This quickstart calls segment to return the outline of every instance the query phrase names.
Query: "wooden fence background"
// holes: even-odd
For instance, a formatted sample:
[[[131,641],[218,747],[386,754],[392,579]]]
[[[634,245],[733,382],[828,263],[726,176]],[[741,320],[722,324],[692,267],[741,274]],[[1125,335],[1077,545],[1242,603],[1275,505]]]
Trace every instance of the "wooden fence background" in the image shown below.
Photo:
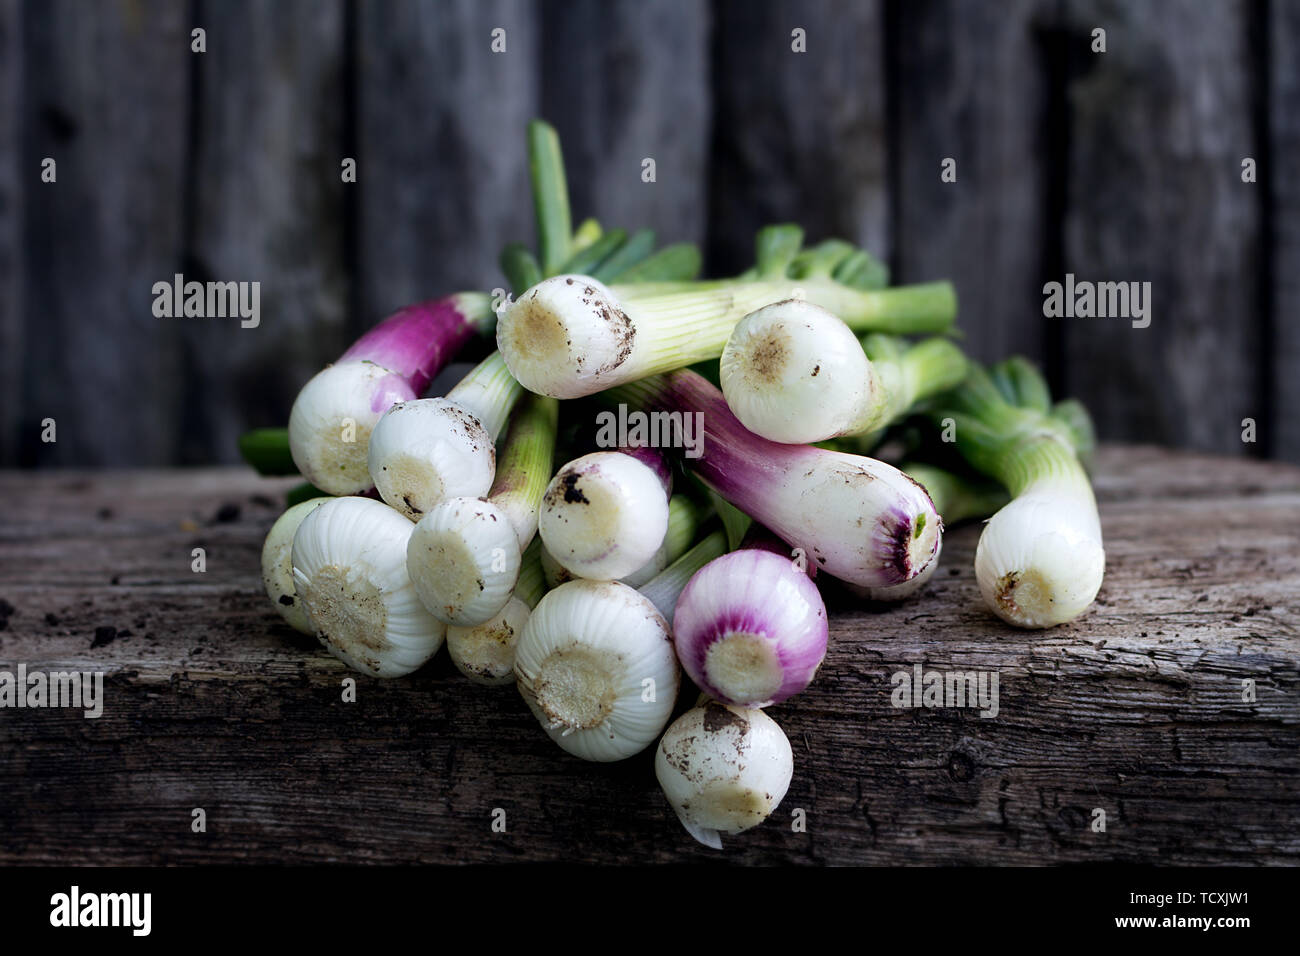
[[[929,0],[568,0],[111,0],[0,0],[0,465],[159,465],[233,460],[236,435],[249,426],[284,422],[296,388],[362,328],[416,297],[501,284],[495,255],[506,240],[532,237],[523,131],[529,117],[546,116],[561,130],[577,214],[701,243],[716,274],[745,265],[755,229],[767,221],[800,220],[813,240],[834,234],[865,243],[890,261],[897,281],[954,278],[968,345],[984,359],[1018,350],[1043,362],[1055,386],[1088,402],[1104,437],[1300,459],[1300,97],[1300,3],[1283,0]],[[1152,281],[1152,325],[1143,330],[1117,319],[1044,319],[1042,284],[1069,271],[1083,279]],[[153,317],[151,285],[180,271],[189,279],[260,280],[263,323]],[[357,158],[358,183],[341,183],[341,158]],[[57,183],[41,183],[42,158],[57,159]],[[940,182],[943,158],[957,159],[957,183]],[[42,419],[57,420],[57,443],[40,442]],[[190,30],[205,28],[207,52],[191,53]],[[657,182],[641,183],[642,158],[656,159]],[[489,51],[495,27],[506,29],[506,53]],[[1106,53],[1091,52],[1093,28],[1106,29]],[[1255,419],[1258,442],[1242,443],[1243,418]],[[807,53],[791,51],[793,29],[805,29]],[[1257,161],[1257,182],[1241,181],[1245,157]]]

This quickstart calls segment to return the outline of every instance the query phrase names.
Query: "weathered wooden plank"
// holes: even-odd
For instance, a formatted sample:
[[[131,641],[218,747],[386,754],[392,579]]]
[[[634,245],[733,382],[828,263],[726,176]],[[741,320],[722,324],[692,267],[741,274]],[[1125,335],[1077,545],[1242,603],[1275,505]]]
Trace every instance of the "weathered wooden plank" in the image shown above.
[[[1151,282],[1150,326],[1137,329],[1125,318],[1061,318],[1069,360],[1065,386],[1088,405],[1104,437],[1150,441],[1241,455],[1241,419],[1264,414],[1257,364],[1260,349],[1258,259],[1260,253],[1258,188],[1242,182],[1242,158],[1258,154],[1252,111],[1255,92],[1250,69],[1249,5],[1237,2],[1204,4],[1183,0],[1130,4],[1069,0],[1076,77],[1070,87],[1070,184],[1064,268],[1081,280]],[[1107,52],[1090,53],[1090,31],[1098,26],[1106,30]]]
[[[711,111],[709,83],[709,7],[697,0],[670,0],[649,4],[633,0],[562,2],[549,1],[541,6],[542,111],[560,133],[571,186],[570,197],[577,217],[593,215],[609,226],[655,229],[660,241],[704,241],[707,210],[707,164]],[[655,161],[655,182],[643,182],[643,159]]]
[[[57,422],[57,443],[41,444],[35,427],[31,446],[36,463],[143,464],[171,462],[181,416],[176,322],[195,320],[157,319],[152,312],[154,282],[171,278],[179,265],[190,62],[189,16],[185,5],[151,0],[129,5],[94,5],[59,0],[24,7],[26,170],[38,170],[44,156],[57,160],[58,182],[24,189],[27,259],[25,423],[51,417]]]
[[[350,186],[340,181],[344,147],[344,6],[341,0],[205,2],[199,3],[195,18],[207,31],[207,53],[197,59],[197,119],[190,176],[194,210],[188,238],[187,279],[260,282],[260,323],[244,329],[238,319],[190,321],[181,327],[186,359],[186,421],[179,461],[237,461],[237,436],[249,427],[284,424],[298,387],[346,347],[347,279],[344,266],[344,207]]]
[[[882,3],[827,0],[792,5],[773,0],[721,0],[715,5],[713,74],[715,101],[713,151],[711,163],[709,261],[712,269],[725,274],[752,265],[754,234],[763,224],[794,220],[804,226],[810,241],[835,235],[862,244],[884,259],[889,251],[886,175],[883,14]],[[805,30],[806,53],[793,52],[792,30]]]
[[[464,0],[434,4],[410,1],[358,5],[357,73],[360,240],[357,248],[362,326],[413,300],[469,288],[494,287],[505,284],[495,262],[505,242],[530,237],[533,230],[525,145],[525,125],[538,111],[536,7],[524,0]],[[505,52],[492,53],[493,30],[504,30]]]
[[[185,473],[0,475],[0,596],[15,608],[0,635],[0,666],[100,668],[107,673],[104,717],[92,722],[67,711],[9,710],[0,715],[0,766],[26,785],[0,791],[0,859],[6,862],[419,861],[583,860],[626,863],[718,859],[681,833],[657,791],[648,754],[614,766],[592,766],[565,756],[544,737],[513,690],[473,688],[453,671],[444,655],[414,677],[387,683],[360,678],[357,704],[340,702],[344,666],[280,623],[259,591],[256,561],[263,535],[285,484],[230,469]],[[1120,446],[1100,449],[1097,481],[1110,565],[1098,606],[1083,621],[1042,633],[1007,629],[981,607],[970,564],[978,526],[953,529],[945,544],[945,566],[922,598],[876,613],[832,598],[832,651],[810,690],[772,711],[795,745],[796,774],[789,794],[771,822],[728,843],[725,859],[751,863],[1030,863],[1120,860],[1171,863],[1294,863],[1299,856],[1300,775],[1294,758],[1300,729],[1300,564],[1300,468]],[[917,664],[936,669],[988,670],[1000,676],[1000,713],[989,720],[961,710],[897,710],[890,706],[890,674]],[[195,576],[183,557],[196,534],[210,542],[208,573]],[[193,807],[208,811],[208,833],[189,831]],[[807,833],[791,832],[792,809],[808,811]],[[507,810],[507,833],[490,832],[495,807]],[[90,648],[100,627],[131,632]],[[237,519],[209,524],[222,506],[238,504]],[[1107,811],[1106,833],[1089,829],[1097,806]],[[1257,701],[1241,700],[1245,678],[1256,680]],[[113,566],[123,569],[117,586],[103,581]]]
[[[1272,155],[1254,158],[1269,165],[1264,175],[1269,185],[1271,235],[1266,238],[1272,258],[1272,320],[1273,406],[1272,425],[1276,435],[1263,437],[1272,453],[1284,459],[1300,462],[1300,356],[1300,222],[1300,186],[1294,174],[1296,156],[1300,156],[1300,7],[1293,3],[1273,2],[1268,7],[1267,42],[1271,45],[1268,60],[1269,141]]]
[[[23,167],[21,140],[23,78],[22,18],[23,10],[20,0],[0,0],[0,467],[18,464],[19,436],[23,423],[22,400],[24,356],[23,208],[25,182],[35,182],[37,170]]]
[[[923,281],[949,276],[956,285],[964,347],[980,360],[993,361],[1014,353],[1025,354],[1055,370],[1050,328],[1042,315],[1041,288],[1052,250],[1050,186],[1066,172],[1051,165],[1055,144],[1049,111],[1053,33],[1050,0],[1023,0],[994,4],[942,0],[938,3],[899,3],[892,55],[896,100],[891,109],[894,165],[894,259],[897,281]],[[945,161],[952,159],[955,181],[944,181]]]

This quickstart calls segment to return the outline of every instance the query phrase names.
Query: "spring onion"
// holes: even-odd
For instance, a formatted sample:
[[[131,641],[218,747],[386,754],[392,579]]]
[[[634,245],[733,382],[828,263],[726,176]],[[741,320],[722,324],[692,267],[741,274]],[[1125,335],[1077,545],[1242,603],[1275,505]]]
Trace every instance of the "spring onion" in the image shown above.
[[[523,390],[506,369],[499,353],[493,353],[473,370],[444,397],[398,402],[386,411],[372,430],[369,452],[369,475],[383,500],[415,522],[443,499],[454,497],[476,498],[488,493],[495,475],[495,441]]]
[[[528,618],[546,590],[540,561],[541,541],[535,537],[522,557],[514,593],[499,612],[486,622],[471,626],[450,625],[447,631],[447,645],[450,658],[458,670],[473,682],[487,686],[498,686],[514,683],[515,648]]]
[[[435,654],[445,638],[445,625],[427,612],[414,592],[406,568],[407,543],[414,526],[390,507],[366,497],[337,497],[308,512],[295,533],[292,549],[294,581],[299,601],[319,640],[330,652],[356,670],[377,677],[398,677],[415,671]]]
[[[696,505],[684,495],[673,495],[669,500],[668,523],[663,542],[653,556],[643,565],[632,573],[616,579],[627,585],[638,589],[663,571],[686,551],[694,540],[700,517]],[[541,563],[547,587],[552,588],[579,576],[566,569],[547,551],[543,545],[541,549]]]
[[[561,585],[545,595],[528,618],[516,648],[516,674],[519,691],[548,734],[568,753],[592,761],[618,761],[641,751],[659,735],[671,714],[681,678],[666,622],[648,599],[620,582],[579,579]]]
[[[966,361],[960,350],[946,339],[934,338],[909,347],[890,335],[871,334],[860,343],[850,328],[829,311],[807,301],[788,300],[768,305],[744,317],[735,327],[721,356],[720,375],[722,389],[733,412],[748,429],[764,437],[784,443],[812,443],[841,435],[873,432],[901,416],[917,401],[956,386],[965,376]]]
[[[391,316],[360,337],[337,362],[317,374],[303,387],[292,407],[289,423],[289,442],[294,463],[305,478],[319,488],[333,495],[355,494],[372,486],[367,467],[368,441],[383,412],[394,404],[418,398],[445,364],[475,334],[492,330],[496,320],[489,296],[479,293],[464,293],[407,307]]]
[[[263,585],[277,612],[294,629],[305,634],[314,634],[314,628],[297,599],[292,563],[292,547],[295,534],[302,521],[317,507],[330,499],[326,497],[316,497],[291,506],[273,524],[265,540],[261,557]]]
[[[475,625],[485,623],[503,609],[514,590],[523,552],[536,535],[538,515],[554,450],[558,404],[554,399],[532,396],[518,407],[504,441],[495,480],[487,500],[463,496],[447,498],[432,507],[420,518],[408,545],[408,569],[417,594],[434,616],[452,625]]]
[[[775,443],[749,432],[730,411],[720,391],[695,372],[685,370],[620,387],[609,397],[646,409],[702,413],[704,425],[702,456],[688,463],[698,476],[720,495],[794,547],[802,548],[809,561],[835,577],[863,586],[888,586],[910,580],[930,562],[940,546],[941,522],[925,490],[893,466],[872,459],[806,446]]]
[[[1075,619],[1090,606],[1101,586],[1105,564],[1099,516],[1093,492],[1081,460],[1091,448],[1092,433],[1086,414],[1076,402],[1051,403],[1047,387],[1038,372],[1024,359],[1012,358],[987,371],[975,365],[965,383],[952,394],[950,406],[933,412],[936,422],[949,417],[955,427],[956,449],[976,468],[1004,484],[1013,499],[989,520],[978,541],[975,562],[976,576],[985,601],[1003,621],[1025,628],[1046,628]]]
[[[828,627],[826,609],[815,583],[790,558],[762,548],[746,548],[718,557],[695,574],[680,596],[673,619],[674,643],[684,670],[704,692],[724,703],[750,707],[763,707],[786,700],[809,686],[827,651]]]
[[[522,695],[549,734],[564,749],[588,760],[619,760],[644,748],[664,727],[672,711],[680,677],[670,635],[673,610],[690,579],[709,562],[726,552],[724,532],[715,530],[636,592],[622,583],[576,579],[551,590],[528,619],[516,650],[516,675]]]
[[[655,773],[666,798],[686,830],[702,844],[721,850],[720,834],[736,834],[755,827],[767,819],[785,797],[793,775],[793,753],[787,736],[763,710],[742,708],[711,701],[682,715],[665,732],[656,751]]]
[[[671,473],[661,454],[653,449],[626,448],[621,451],[595,452],[571,461],[558,471],[545,491],[539,521],[539,531],[548,553],[564,568],[575,576],[603,580],[614,580],[633,573],[652,560],[663,543],[668,526]]]

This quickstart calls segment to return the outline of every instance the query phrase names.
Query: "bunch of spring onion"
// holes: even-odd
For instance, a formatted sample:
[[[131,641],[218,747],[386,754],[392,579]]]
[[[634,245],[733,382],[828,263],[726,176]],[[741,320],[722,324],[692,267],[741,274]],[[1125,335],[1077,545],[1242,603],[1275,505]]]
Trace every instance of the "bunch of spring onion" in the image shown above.
[[[466,293],[408,308],[382,323],[304,387],[285,430],[247,435],[242,450],[266,472],[302,474],[309,481],[269,533],[262,555],[264,585],[279,614],[355,669],[377,677],[401,677],[426,664],[445,642],[455,667],[474,684],[514,685],[544,732],[573,757],[604,763],[655,747],[655,773],[669,805],[690,834],[708,846],[762,823],[782,800],[794,774],[791,744],[771,714],[811,686],[829,651],[829,620],[818,585],[835,579],[871,600],[896,600],[916,592],[937,567],[944,524],[994,513],[976,551],[976,577],[998,615],[1022,626],[1048,626],[1079,614],[1096,593],[1104,561],[1092,492],[1079,462],[1092,442],[1086,415],[1075,403],[1051,404],[1041,379],[1022,361],[973,367],[949,338],[957,303],[948,282],[891,287],[883,264],[838,239],[806,247],[797,225],[769,226],[758,233],[755,266],[728,280],[698,281],[699,252],[684,243],[655,251],[654,234],[572,223],[558,141],[551,127],[534,122],[528,134],[538,246],[506,245],[499,262],[513,293],[494,315],[486,294]],[[556,401],[597,394],[649,414],[698,416],[703,433],[690,458],[636,440],[592,451],[585,405]],[[907,416],[955,423],[958,452],[1011,496],[967,474],[917,462],[899,468],[870,456],[884,430]],[[477,334],[495,329],[497,347],[444,396],[423,396],[432,376]],[[684,675],[700,691],[695,705],[673,720]],[[712,362],[721,388],[688,365]]]
[[[1103,581],[1105,559],[1097,506],[1084,464],[1095,442],[1090,418],[1078,401],[1066,400],[1053,404],[1045,381],[1029,361],[1015,356],[987,370],[974,364],[966,381],[932,414],[937,423],[952,422],[956,448],[972,466],[1003,484],[1012,500],[991,517],[979,539],[975,561],[976,576],[985,602],[1002,619],[1021,628],[1045,628],[1071,621],[1090,607]]]

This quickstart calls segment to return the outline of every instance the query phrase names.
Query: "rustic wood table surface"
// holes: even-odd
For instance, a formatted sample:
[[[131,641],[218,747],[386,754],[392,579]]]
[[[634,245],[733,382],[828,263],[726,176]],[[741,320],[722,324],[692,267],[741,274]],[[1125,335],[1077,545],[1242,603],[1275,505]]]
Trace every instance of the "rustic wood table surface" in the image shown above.
[[[942,568],[923,596],[883,611],[832,600],[831,650],[812,688],[773,712],[794,746],[795,776],[786,799],[767,823],[713,852],[695,844],[672,817],[655,783],[650,752],[616,765],[585,765],[547,740],[513,688],[483,689],[460,678],[444,654],[412,678],[384,682],[358,676],[356,703],[342,700],[343,665],[278,619],[261,590],[258,552],[290,481],[259,479],[246,470],[0,473],[0,669],[104,671],[104,714],[96,720],[69,709],[0,709],[0,863],[441,862],[573,861],[623,863],[716,860],[756,863],[905,864],[1025,864],[1122,860],[1188,864],[1300,863],[1300,467],[1114,445],[1100,451],[1096,477],[1108,559],[1106,582],[1089,616],[1045,633],[1006,628],[981,607],[971,565],[978,527],[955,527],[945,543]],[[919,663],[930,669],[987,670],[999,674],[999,714],[986,720],[970,709],[894,709],[890,675]],[[195,547],[206,549],[206,572],[191,570]],[[496,809],[505,810],[505,833],[492,829]],[[207,830],[194,832],[199,807]]]

